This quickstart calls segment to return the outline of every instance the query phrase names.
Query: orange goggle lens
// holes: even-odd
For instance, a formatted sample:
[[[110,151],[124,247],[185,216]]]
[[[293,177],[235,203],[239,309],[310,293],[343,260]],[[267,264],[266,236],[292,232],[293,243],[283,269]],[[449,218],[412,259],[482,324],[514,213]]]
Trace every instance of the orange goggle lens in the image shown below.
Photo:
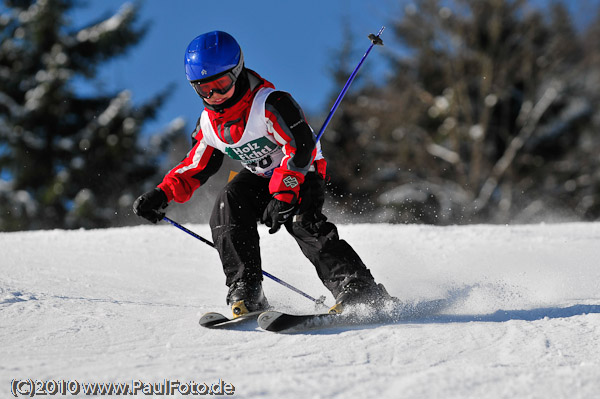
[[[225,94],[234,86],[235,80],[231,73],[228,73],[214,80],[207,82],[200,83],[200,81],[190,82],[198,94],[202,97],[207,99],[211,97],[213,93]]]

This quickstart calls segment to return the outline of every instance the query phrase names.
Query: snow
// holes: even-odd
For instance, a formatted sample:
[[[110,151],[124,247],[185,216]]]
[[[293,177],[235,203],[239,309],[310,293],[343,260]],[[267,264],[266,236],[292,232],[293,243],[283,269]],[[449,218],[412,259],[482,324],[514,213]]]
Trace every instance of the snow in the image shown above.
[[[510,226],[446,226],[359,224],[338,226],[342,237],[350,242],[389,292],[408,302],[425,301],[462,293],[454,305],[438,315],[428,315],[390,325],[343,327],[293,334],[276,334],[248,328],[240,331],[209,330],[197,326],[199,316],[208,311],[227,311],[224,301],[226,292],[217,251],[167,224],[96,230],[0,233],[0,393],[9,398],[12,379],[161,383],[167,380],[213,384],[221,380],[234,386],[236,398],[596,398],[600,389],[600,276],[599,259],[600,223],[575,223]],[[315,297],[326,294],[329,305],[333,301],[291,238],[282,232],[271,236],[261,227],[264,269]],[[263,285],[273,307],[299,313],[313,310],[311,302],[268,279]],[[186,226],[204,237],[211,237],[207,225]]]

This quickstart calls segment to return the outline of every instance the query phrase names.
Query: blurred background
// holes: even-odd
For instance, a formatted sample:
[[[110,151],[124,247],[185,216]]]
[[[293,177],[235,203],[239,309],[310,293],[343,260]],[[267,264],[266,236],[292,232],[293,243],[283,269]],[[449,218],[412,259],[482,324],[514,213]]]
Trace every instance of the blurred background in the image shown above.
[[[286,2],[278,0],[211,2],[195,0],[158,1],[4,0],[0,8],[0,231],[64,228],[99,228],[146,223],[131,212],[134,198],[157,185],[191,148],[191,134],[203,104],[184,78],[183,57],[186,46],[198,34],[217,29],[231,33],[243,48],[246,65],[294,96],[317,132],[349,76],[370,44],[367,35],[386,27],[382,36],[385,46],[373,49],[322,138],[322,146],[329,165],[327,216],[338,223],[366,222],[448,224],[592,221],[600,219],[600,0],[556,1],[530,0],[424,0],[418,1],[354,0]],[[239,163],[227,162],[187,204],[170,204],[167,214],[180,222],[207,222],[216,193]]]

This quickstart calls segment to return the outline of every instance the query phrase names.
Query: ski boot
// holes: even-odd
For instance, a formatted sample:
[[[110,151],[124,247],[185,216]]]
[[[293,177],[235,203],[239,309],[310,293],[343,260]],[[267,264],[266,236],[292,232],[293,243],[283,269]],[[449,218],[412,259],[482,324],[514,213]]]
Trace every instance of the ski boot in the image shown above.
[[[231,306],[234,319],[249,313],[267,310],[269,305],[262,289],[262,285],[260,281],[256,283],[252,283],[244,281],[237,281],[230,286],[227,298],[227,304]]]
[[[336,304],[328,310],[330,314],[341,314],[346,307],[356,305],[365,305],[371,308],[376,309],[381,308],[387,301],[398,301],[398,299],[389,295],[384,286],[371,281],[353,280],[345,285],[336,297]]]

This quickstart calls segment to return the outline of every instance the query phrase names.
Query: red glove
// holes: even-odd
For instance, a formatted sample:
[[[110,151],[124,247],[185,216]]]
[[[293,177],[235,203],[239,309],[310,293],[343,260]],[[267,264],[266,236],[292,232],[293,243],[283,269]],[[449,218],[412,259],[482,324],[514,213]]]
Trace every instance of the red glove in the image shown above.
[[[288,203],[296,203],[299,198],[300,187],[304,180],[304,175],[301,173],[288,170],[278,166],[274,171],[269,183],[269,189],[274,198],[280,201]]]

